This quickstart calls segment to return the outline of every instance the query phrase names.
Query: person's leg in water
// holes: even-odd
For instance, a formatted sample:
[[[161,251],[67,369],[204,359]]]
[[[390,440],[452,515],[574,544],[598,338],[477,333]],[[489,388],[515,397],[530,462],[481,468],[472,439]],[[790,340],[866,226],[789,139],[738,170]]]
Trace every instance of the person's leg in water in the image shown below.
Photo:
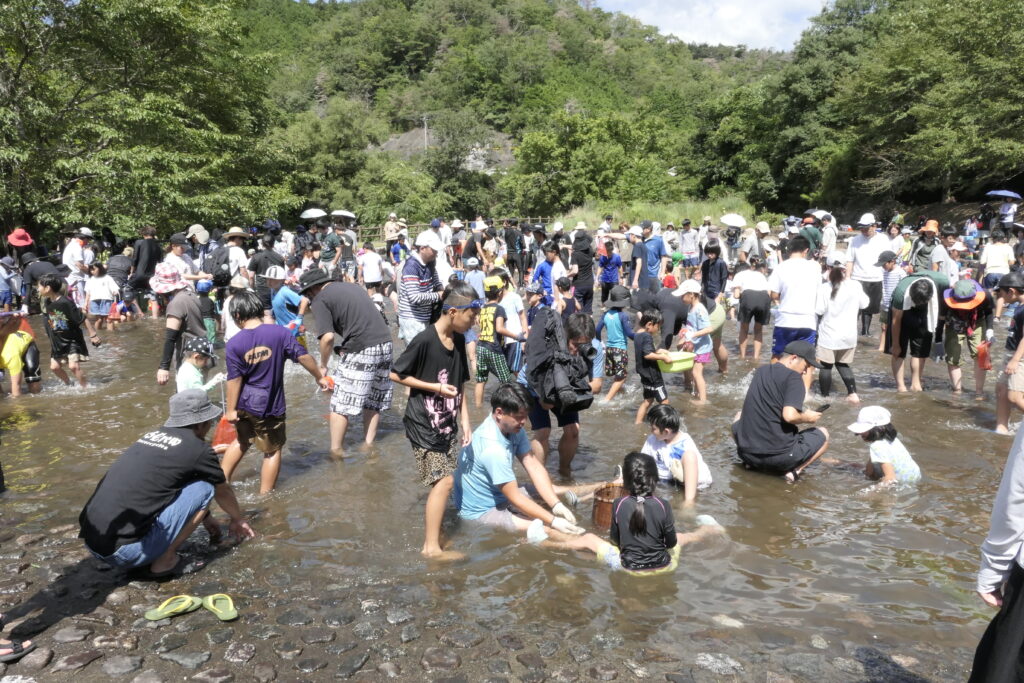
[[[859,404],[860,402],[856,389],[856,384],[854,375],[851,366],[847,363],[836,363],[836,368],[845,386],[848,393],[847,400],[852,404]]]
[[[71,385],[71,380],[67,373],[63,368],[61,362],[55,358],[51,358],[50,365],[51,372],[66,385]]]
[[[860,318],[861,336],[870,336],[870,329],[872,318],[872,314],[863,312],[860,312]]]
[[[249,440],[239,435],[228,447],[223,456],[221,463],[222,469],[228,482],[232,481],[233,474],[241,459],[248,450],[251,444]]]
[[[533,436],[531,439],[531,449],[534,454],[542,463],[546,464],[547,458],[550,452],[550,437],[551,427],[539,429],[533,430]]]
[[[267,494],[274,490],[279,474],[281,462],[282,449],[278,449],[271,453],[264,453],[261,469],[261,476],[260,495]]]
[[[78,360],[69,360],[68,366],[70,371],[74,376],[82,388],[87,388],[88,386],[87,379]]]
[[[792,471],[785,474],[784,479],[788,482],[792,483],[800,476],[805,469],[817,460],[828,450],[830,443],[830,436],[826,428],[822,427],[816,427],[824,434],[825,441],[821,448],[817,451],[806,461]]]
[[[638,409],[634,424],[643,424],[644,420],[649,409],[652,403],[652,399],[643,399],[643,400]]]
[[[454,475],[447,475],[433,484],[426,501],[425,508],[425,536],[421,554],[429,559],[450,561],[463,559],[464,555],[455,551],[441,549],[441,531],[443,519],[449,497],[453,489],[454,483]]]
[[[329,415],[330,449],[330,453],[334,455],[339,455],[343,453],[345,436],[349,425],[349,417],[331,411]]]
[[[917,358],[911,357],[911,391],[916,392],[923,392],[922,379],[927,358]]]
[[[763,344],[763,324],[755,322],[753,334],[753,353],[752,358],[757,361],[760,358]]]
[[[997,408],[997,422],[995,431],[1000,434],[1009,434],[1009,423],[1012,407],[1016,407],[1019,411],[1024,412],[1024,392],[1010,391],[1007,385],[1001,383],[996,386]]]
[[[559,457],[559,474],[567,478],[571,476],[571,463],[575,456],[578,448],[579,442],[580,428],[578,423],[574,423],[565,425],[558,445]]]
[[[692,373],[694,389],[696,400],[691,401],[691,405],[705,405],[708,403],[707,398],[707,387],[704,375],[704,363],[695,362],[692,369]]]
[[[365,445],[369,446],[375,442],[380,420],[380,412],[369,408],[363,408],[364,441]]]
[[[718,334],[713,336],[713,352],[716,359],[721,374],[726,374],[728,370],[728,361],[729,355],[728,350],[722,342],[721,329]]]
[[[905,393],[908,391],[906,387],[904,370],[905,358],[898,357],[894,354],[891,360],[891,367],[897,390],[898,393]]]
[[[742,360],[747,358],[746,348],[747,348],[748,331],[749,323],[747,322],[740,321],[738,333],[739,358]]]
[[[826,362],[819,359],[819,362],[822,366],[818,373],[819,391],[824,398],[828,398],[830,395],[832,387],[832,373],[833,363]]]

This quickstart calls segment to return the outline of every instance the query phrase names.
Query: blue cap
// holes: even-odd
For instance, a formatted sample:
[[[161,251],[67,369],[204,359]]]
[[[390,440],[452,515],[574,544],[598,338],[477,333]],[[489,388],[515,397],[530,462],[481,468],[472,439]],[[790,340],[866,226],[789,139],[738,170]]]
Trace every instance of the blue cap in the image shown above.
[[[431,221],[430,227],[431,225],[431,228],[439,228],[441,224],[441,220],[436,218]]]
[[[198,293],[209,293],[213,288],[213,284],[212,280],[201,280],[196,283],[195,287]]]

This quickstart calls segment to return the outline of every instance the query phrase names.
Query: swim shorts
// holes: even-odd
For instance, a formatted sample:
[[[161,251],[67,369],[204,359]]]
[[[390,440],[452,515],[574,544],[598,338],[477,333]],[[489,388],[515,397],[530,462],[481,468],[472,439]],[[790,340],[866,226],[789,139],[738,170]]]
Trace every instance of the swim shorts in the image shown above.
[[[332,412],[349,417],[360,415],[363,410],[381,412],[390,409],[393,391],[393,384],[390,378],[390,372],[392,361],[392,341],[368,347],[360,351],[340,354],[332,376],[335,382],[335,387],[330,404]]]
[[[286,421],[285,416],[269,416],[259,417],[239,409],[236,427],[239,440],[253,444],[257,449],[264,453],[273,453],[283,448],[286,441]]]

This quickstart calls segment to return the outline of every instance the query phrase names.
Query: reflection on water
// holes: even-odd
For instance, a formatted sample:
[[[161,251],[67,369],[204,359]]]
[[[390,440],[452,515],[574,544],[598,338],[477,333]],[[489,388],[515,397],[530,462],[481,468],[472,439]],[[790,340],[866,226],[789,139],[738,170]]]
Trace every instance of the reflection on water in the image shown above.
[[[266,498],[257,497],[259,457],[250,453],[240,466],[238,489],[243,505],[254,512],[259,538],[214,563],[206,573],[215,577],[253,577],[258,584],[304,586],[315,592],[359,577],[414,586],[430,609],[443,614],[455,604],[484,623],[499,619],[507,626],[553,623],[651,647],[669,647],[686,636],[728,638],[739,622],[745,630],[735,640],[750,647],[804,645],[814,633],[829,640],[912,648],[919,659],[930,657],[965,667],[990,613],[974,598],[973,575],[1009,440],[992,434],[993,405],[950,396],[945,389],[945,369],[930,364],[925,394],[896,396],[884,360],[864,346],[855,363],[863,401],[886,405],[925,477],[916,490],[862,492],[868,482],[854,469],[815,465],[796,486],[733,466],[728,426],[743,397],[754,365],[733,359],[727,379],[709,371],[710,407],[690,408],[681,388],[670,381],[670,393],[713,473],[715,486],[699,496],[695,512],[676,508],[680,528],[691,528],[694,513],[712,514],[728,529],[728,538],[686,551],[677,574],[643,581],[606,572],[590,556],[546,551],[450,523],[456,545],[473,559],[457,566],[426,566],[419,556],[425,492],[416,482],[414,462],[402,429],[403,392],[396,392],[395,407],[383,417],[377,446],[340,460],[327,455],[326,398],[318,395],[305,373],[297,368],[288,374],[288,442],[278,491]],[[3,461],[9,488],[0,509],[17,506],[25,533],[73,521],[107,465],[140,434],[163,421],[171,388],[155,386],[159,324],[148,321],[129,327],[94,352],[85,369],[92,386],[86,390],[59,387],[47,372],[44,394],[0,402]],[[632,424],[638,394],[634,376],[620,401],[585,412],[574,473],[579,480],[605,479],[627,451],[640,446],[647,430]],[[832,457],[859,463],[866,458],[867,445],[846,430],[857,410],[836,399],[823,422],[833,433]],[[483,411],[471,411],[474,425],[484,417]],[[577,515],[589,525],[589,508]]]

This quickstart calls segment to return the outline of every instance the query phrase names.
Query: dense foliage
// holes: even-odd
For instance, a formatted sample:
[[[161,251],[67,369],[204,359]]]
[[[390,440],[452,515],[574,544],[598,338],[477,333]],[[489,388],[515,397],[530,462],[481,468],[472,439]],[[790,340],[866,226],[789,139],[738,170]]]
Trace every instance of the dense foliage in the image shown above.
[[[936,199],[971,195],[1024,173],[1022,146],[1024,15],[1011,0],[835,0],[814,21],[790,54],[683,42],[622,15],[584,8],[572,0],[362,0],[312,3],[287,0],[0,0],[0,224],[45,229],[85,223],[126,233],[150,222],[166,233],[195,221],[221,226],[277,215],[290,220],[307,205],[356,208],[365,223],[376,222],[393,209],[415,220],[438,214],[513,213],[552,214],[589,202],[607,206],[744,195],[757,211],[791,211],[808,203],[836,206],[862,199]],[[511,139],[515,158],[511,167],[492,163],[501,151],[500,139]],[[400,146],[402,132],[425,144]]]

